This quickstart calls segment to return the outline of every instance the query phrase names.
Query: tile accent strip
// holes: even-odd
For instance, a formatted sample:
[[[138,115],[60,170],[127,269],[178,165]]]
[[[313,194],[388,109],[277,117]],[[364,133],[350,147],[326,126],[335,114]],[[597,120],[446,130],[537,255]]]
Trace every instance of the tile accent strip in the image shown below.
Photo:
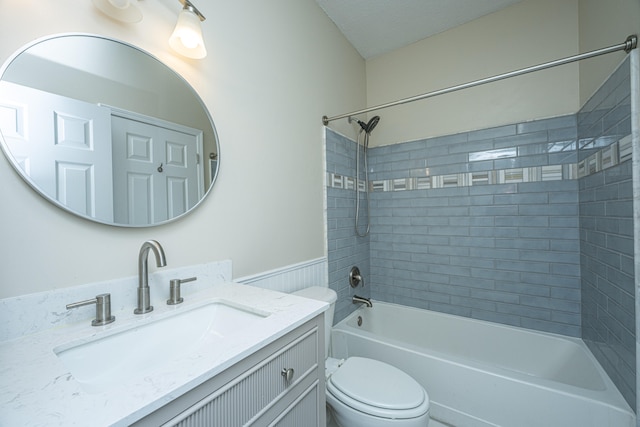
[[[374,192],[400,191],[463,187],[482,185],[519,183],[578,179],[577,164],[565,164],[563,165],[554,165],[525,168],[518,168],[453,174],[382,180],[374,180],[369,182],[369,191]],[[329,173],[327,177],[328,187],[340,189],[353,190],[355,178]],[[362,181],[359,181],[360,191],[364,190]],[[428,168],[424,172],[428,174]]]
[[[586,177],[622,163],[627,160],[631,160],[632,154],[632,135],[627,136],[592,154],[588,157],[577,164],[577,168],[578,178]]]
[[[370,183],[370,190],[374,192],[379,191],[396,191],[464,187],[483,185],[519,183],[573,179],[577,177],[575,164],[566,164],[564,165],[556,165],[486,171],[442,175],[413,178],[405,178],[386,180],[375,180]]]
[[[442,175],[429,176],[429,168],[411,170],[412,175],[424,175],[416,177],[369,181],[369,191],[374,192],[417,190],[503,184],[566,180],[572,180],[588,176],[617,165],[632,158],[631,134],[598,151],[576,164],[564,164],[472,172]],[[332,188],[354,190],[356,178],[333,173],[327,173],[327,186]],[[364,180],[358,180],[359,191],[364,191]],[[479,153],[469,153],[469,161],[473,161],[471,155]],[[479,156],[474,156],[474,160],[480,160]]]

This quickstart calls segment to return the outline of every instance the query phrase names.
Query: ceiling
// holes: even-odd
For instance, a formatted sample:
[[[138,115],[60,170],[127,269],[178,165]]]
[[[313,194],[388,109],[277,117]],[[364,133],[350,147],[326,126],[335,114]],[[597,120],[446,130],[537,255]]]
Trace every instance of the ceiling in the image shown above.
[[[516,3],[522,0],[315,0],[336,25],[363,58],[367,59],[402,47],[491,13]]]

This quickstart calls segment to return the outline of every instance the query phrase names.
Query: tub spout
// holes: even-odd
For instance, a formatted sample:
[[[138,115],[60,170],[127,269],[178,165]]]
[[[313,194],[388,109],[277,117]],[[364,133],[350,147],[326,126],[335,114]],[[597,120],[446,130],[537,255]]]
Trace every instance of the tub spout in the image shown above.
[[[368,307],[370,308],[372,307],[372,303],[370,299],[368,298],[362,297],[355,295],[352,298],[352,303],[360,303],[364,304]]]

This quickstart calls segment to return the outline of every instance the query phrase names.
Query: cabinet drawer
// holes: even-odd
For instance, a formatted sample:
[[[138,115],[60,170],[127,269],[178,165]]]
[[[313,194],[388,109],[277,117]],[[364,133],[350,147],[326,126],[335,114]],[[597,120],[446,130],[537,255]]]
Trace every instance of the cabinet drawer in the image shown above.
[[[312,426],[320,426],[321,417],[318,411],[325,411],[324,407],[320,408],[318,405],[318,398],[320,382],[316,381],[300,396],[275,420],[268,427],[289,427]]]
[[[319,338],[318,327],[310,330],[248,370],[172,420],[165,425],[184,427],[193,427],[202,425],[199,420],[208,419],[207,426],[237,426],[250,425],[256,420],[295,385],[311,374],[318,375]],[[282,374],[283,370],[293,369],[289,380]]]

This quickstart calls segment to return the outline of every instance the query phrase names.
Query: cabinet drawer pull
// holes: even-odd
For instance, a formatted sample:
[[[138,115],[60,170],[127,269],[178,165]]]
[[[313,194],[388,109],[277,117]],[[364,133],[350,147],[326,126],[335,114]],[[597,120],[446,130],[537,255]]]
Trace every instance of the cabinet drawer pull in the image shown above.
[[[288,383],[289,382],[293,379],[294,373],[294,369],[292,368],[283,368],[281,372],[281,374],[285,379]]]

